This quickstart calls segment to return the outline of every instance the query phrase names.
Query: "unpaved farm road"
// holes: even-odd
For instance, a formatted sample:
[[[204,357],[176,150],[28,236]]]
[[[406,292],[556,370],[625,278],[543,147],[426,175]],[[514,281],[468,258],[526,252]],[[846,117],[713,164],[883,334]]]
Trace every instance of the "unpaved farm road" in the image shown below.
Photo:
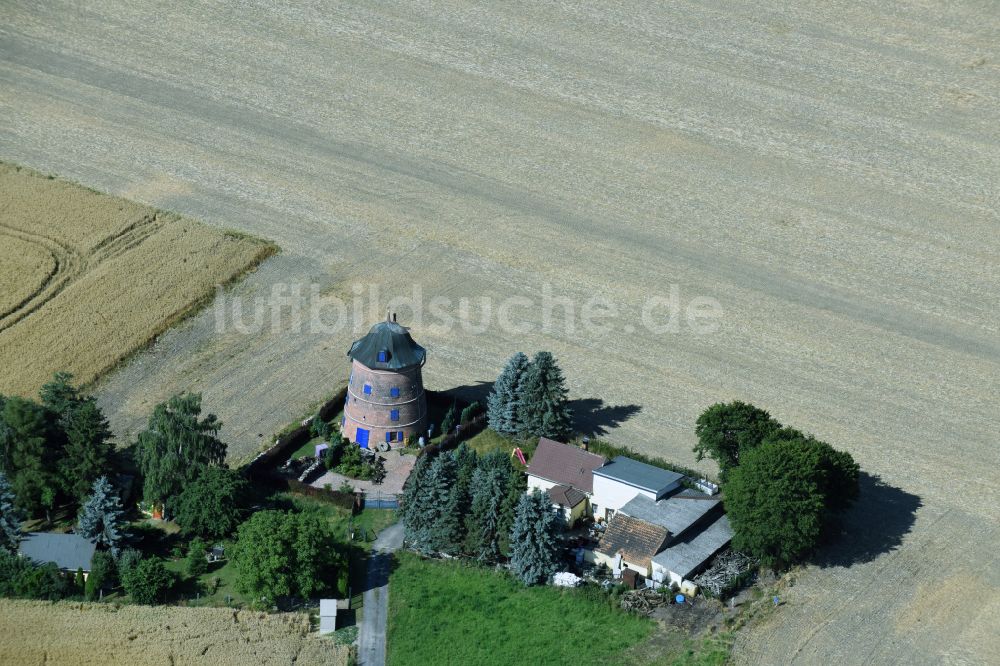
[[[623,443],[689,463],[694,418],[718,399],[748,398],[788,422],[850,450],[872,477],[838,551],[803,574],[771,621],[740,639],[738,658],[755,663],[995,662],[1000,659],[1000,564],[996,555],[1000,512],[998,283],[1000,275],[1000,9],[994,2],[762,2],[438,3],[257,4],[96,2],[2,3],[0,27],[0,156],[104,190],[276,240],[285,250],[232,294],[264,298],[280,283],[315,282],[323,296],[351,296],[353,284],[379,284],[383,300],[420,286],[425,297],[527,296],[536,306],[513,309],[534,330],[518,335],[490,325],[483,333],[416,323],[414,334],[428,348],[427,383],[438,390],[492,379],[511,351],[549,348],[560,358],[574,396],[594,400],[578,406]],[[212,309],[172,332],[101,386],[100,397],[123,438],[135,432],[155,402],[182,388],[203,391],[238,459],[344,380],[350,332],[290,331],[291,324],[217,328]],[[717,299],[724,311],[717,333],[699,336],[684,322],[677,331],[653,332],[636,323],[649,296],[670,294],[674,284],[682,306],[699,296]],[[611,299],[619,314],[603,332],[558,324],[541,329],[545,286],[579,310],[593,294]]]
[[[386,659],[386,634],[388,614],[389,577],[392,564],[392,553],[402,547],[404,539],[403,523],[398,522],[385,529],[374,542],[368,564],[366,588],[364,592],[363,615],[359,635],[358,666],[384,666]]]

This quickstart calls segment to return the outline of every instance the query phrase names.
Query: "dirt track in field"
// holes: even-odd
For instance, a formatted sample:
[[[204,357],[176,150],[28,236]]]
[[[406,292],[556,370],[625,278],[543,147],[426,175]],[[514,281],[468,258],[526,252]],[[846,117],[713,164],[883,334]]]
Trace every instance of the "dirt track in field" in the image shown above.
[[[561,358],[575,397],[606,401],[591,419],[609,426],[618,441],[689,463],[693,419],[714,400],[743,397],[853,453],[873,479],[837,556],[801,577],[784,609],[737,646],[747,663],[984,661],[996,657],[1000,568],[996,555],[998,507],[1000,215],[1000,11],[993,3],[815,3],[809,8],[768,1],[746,6],[711,0],[703,2],[477,7],[457,3],[283,10],[98,2],[79,12],[70,6],[7,7],[0,31],[0,157],[74,178],[100,189],[273,239],[284,249],[236,292],[265,297],[276,283],[316,282],[323,293],[349,296],[354,283],[379,283],[383,298],[421,286],[425,297],[529,296],[539,304],[546,285],[578,306],[595,293],[613,300],[621,314],[604,334],[557,327],[521,335],[417,327],[414,335],[429,348],[428,383],[438,389],[492,379],[511,350],[550,348]],[[180,388],[198,389],[221,415],[236,458],[250,453],[272,432],[343,381],[351,334],[217,331],[211,311],[172,333],[104,385],[101,396],[123,435],[138,429],[153,403]],[[667,295],[678,284],[682,305],[699,296],[718,299],[724,313],[718,333],[626,331],[651,295]],[[538,325],[539,307],[516,311]],[[965,604],[938,603],[959,593]]]

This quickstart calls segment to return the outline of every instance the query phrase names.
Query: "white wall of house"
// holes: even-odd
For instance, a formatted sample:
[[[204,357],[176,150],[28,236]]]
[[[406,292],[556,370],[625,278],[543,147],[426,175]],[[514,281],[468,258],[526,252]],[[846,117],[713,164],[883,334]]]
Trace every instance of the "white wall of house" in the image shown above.
[[[572,508],[564,507],[561,509],[566,520],[568,526],[572,527],[585,515],[589,512],[589,501],[585,499]]]
[[[684,581],[681,576],[664,568],[653,561],[651,564],[652,579],[656,582],[665,585],[669,585],[673,584],[680,587]]]
[[[637,495],[641,494],[655,501],[656,497],[654,493],[638,489],[633,486],[611,479],[594,475],[593,480],[594,491],[590,502],[598,507],[595,518],[609,519],[608,511],[617,511]]]
[[[529,473],[527,476],[527,492],[530,493],[534,488],[544,492],[558,484],[533,475]]]
[[[603,564],[613,571],[615,564],[615,557],[596,551],[589,551],[593,553],[593,562],[597,564]],[[630,569],[648,578],[650,574],[649,568],[623,559],[622,562],[623,567]],[[587,557],[585,552],[585,560],[591,561]]]

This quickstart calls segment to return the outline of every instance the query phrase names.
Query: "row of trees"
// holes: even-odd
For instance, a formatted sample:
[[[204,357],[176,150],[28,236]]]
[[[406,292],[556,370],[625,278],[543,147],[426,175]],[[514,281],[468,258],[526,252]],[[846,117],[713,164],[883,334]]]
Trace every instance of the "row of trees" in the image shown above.
[[[696,432],[699,441],[694,450],[699,461],[708,455],[718,463],[726,510],[734,530],[733,547],[760,559],[763,564],[780,567],[802,559],[814,549],[823,535],[835,525],[838,515],[855,501],[859,492],[859,467],[851,455],[794,428],[783,426],[766,411],[746,403],[736,401],[712,405],[697,419]]]
[[[113,448],[108,422],[93,397],[81,395],[78,388],[71,384],[72,375],[60,372],[41,388],[39,402],[16,396],[0,396],[0,471],[7,475],[16,497],[18,506],[30,517],[50,516],[52,509],[64,503],[78,503],[91,491],[94,481],[99,477],[110,473]]]
[[[426,554],[441,553],[472,558],[482,563],[493,564],[509,560],[515,574],[526,584],[542,583],[556,570],[560,552],[560,535],[564,522],[553,510],[547,496],[537,492],[528,495],[524,491],[524,476],[514,469],[508,456],[498,450],[479,456],[463,443],[455,450],[420,456],[405,486],[400,510],[407,541],[412,548]]]
[[[559,439],[568,438],[572,433],[572,412],[568,404],[568,395],[563,374],[552,353],[540,350],[530,361],[525,354],[518,352],[510,358],[501,374],[495,382],[487,403],[487,416],[490,428],[501,434],[518,437],[541,436]]]

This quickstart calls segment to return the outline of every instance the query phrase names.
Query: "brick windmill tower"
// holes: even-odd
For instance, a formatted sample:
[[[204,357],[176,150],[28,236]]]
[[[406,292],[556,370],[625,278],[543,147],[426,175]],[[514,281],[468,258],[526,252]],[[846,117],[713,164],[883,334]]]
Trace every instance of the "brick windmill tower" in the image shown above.
[[[363,448],[375,447],[380,443],[400,444],[412,434],[420,435],[427,430],[427,411],[421,369],[426,359],[426,350],[412,339],[408,329],[398,324],[394,315],[373,326],[366,336],[354,342],[347,354],[352,360],[352,369],[342,423],[342,435]]]

